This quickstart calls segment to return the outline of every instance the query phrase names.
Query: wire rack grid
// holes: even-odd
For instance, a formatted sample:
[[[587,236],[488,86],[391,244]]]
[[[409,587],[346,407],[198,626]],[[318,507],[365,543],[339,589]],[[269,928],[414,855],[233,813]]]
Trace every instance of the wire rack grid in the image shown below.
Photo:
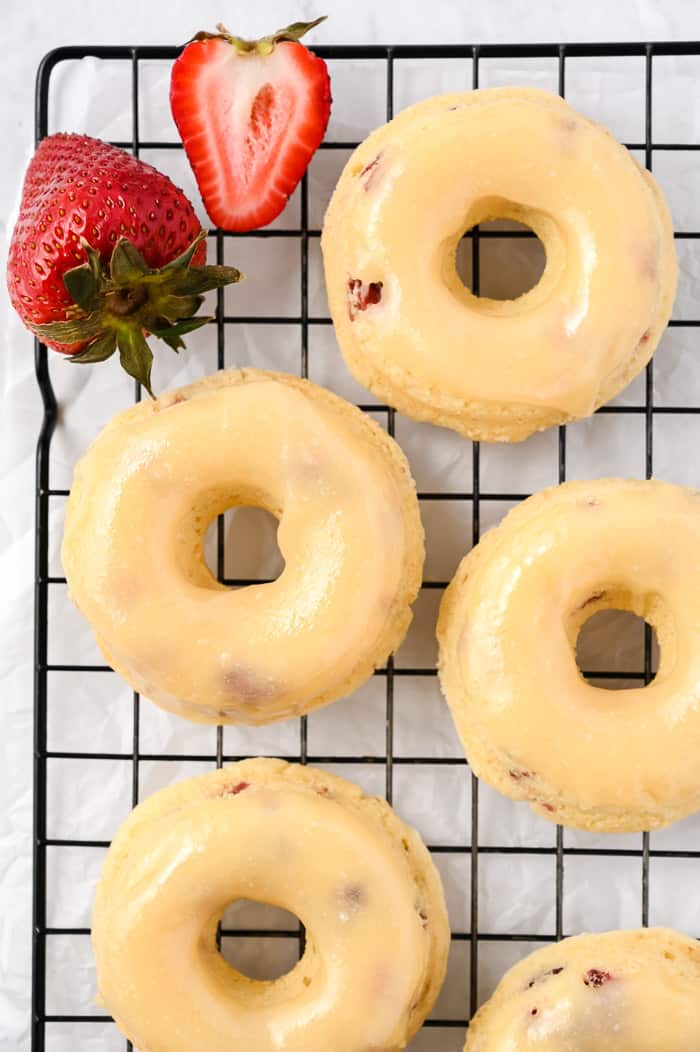
[[[517,846],[481,836],[480,787],[461,756],[398,755],[395,746],[395,687],[402,676],[434,680],[435,668],[400,666],[392,659],[377,674],[384,687],[384,750],[379,755],[317,755],[309,748],[308,719],[300,719],[296,754],[284,758],[321,765],[354,763],[383,768],[386,800],[393,801],[396,771],[401,765],[462,768],[465,779],[471,778],[471,803],[463,841],[428,844],[435,858],[458,855],[465,859],[465,926],[453,932],[453,946],[462,944],[468,965],[463,990],[457,990],[457,1009],[442,1015],[438,1007],[415,1042],[418,1049],[461,1048],[463,1032],[486,991],[480,985],[480,959],[490,943],[515,943],[515,955],[570,933],[564,925],[565,864],[574,858],[596,857],[602,864],[614,857],[630,859],[637,868],[637,923],[650,923],[650,864],[655,857],[692,860],[700,868],[700,851],[689,847],[652,850],[649,834],[642,834],[632,846],[570,846],[561,827],[549,846]],[[36,374],[44,406],[44,417],[37,448],[36,505],[34,842],[32,1049],[83,1047],[84,1028],[109,1019],[88,1004],[78,1012],[57,1012],[47,1005],[48,946],[55,937],[83,939],[90,935],[87,927],[50,925],[47,920],[48,852],[54,848],[105,849],[109,840],[52,836],[47,823],[49,765],[68,761],[131,765],[131,805],[140,801],[141,766],[147,761],[187,760],[218,765],[244,756],[226,751],[223,727],[217,728],[212,750],[185,756],[145,752],[141,745],[141,704],[134,693],[130,752],[50,749],[47,731],[51,677],[64,671],[89,678],[107,670],[105,666],[55,663],[49,660],[50,590],[66,580],[51,573],[49,553],[50,500],[67,496],[68,490],[52,486],[51,448],[58,412],[46,349],[36,344]],[[316,53],[337,64],[368,60],[383,65],[387,120],[394,114],[394,75],[397,62],[454,61],[469,64],[472,88],[479,87],[484,66],[494,60],[548,60],[554,63],[559,94],[565,95],[569,59],[638,60],[643,68],[643,139],[625,144],[640,155],[649,170],[657,151],[698,151],[700,142],[655,142],[652,135],[654,63],[658,57],[700,57],[700,44],[637,44],[485,46],[323,46]],[[553,881],[544,893],[553,897],[552,923],[548,931],[488,931],[480,922],[481,869],[489,855],[516,856],[523,858],[544,856],[553,862]],[[301,185],[299,229],[268,229],[244,236],[212,232],[217,262],[223,262],[228,237],[294,238],[299,244],[300,311],[295,315],[227,316],[223,291],[217,292],[215,324],[217,368],[225,366],[227,328],[231,322],[296,326],[299,336],[298,374],[309,376],[309,334],[315,327],[330,325],[330,318],[311,315],[309,300],[309,251],[321,232],[309,223],[309,187],[306,175]],[[47,55],[38,71],[36,105],[36,142],[48,134],[52,75],[60,64],[92,57],[130,66],[132,139],[115,143],[138,154],[144,149],[180,149],[179,143],[147,140],[140,135],[139,78],[143,61],[171,62],[179,52],[171,47],[63,47]],[[529,493],[489,489],[484,486],[480,446],[473,443],[463,488],[458,492],[418,491],[422,507],[448,499],[462,504],[465,525],[471,513],[471,539],[465,534],[465,547],[480,540],[484,503],[507,504],[524,499]],[[700,404],[655,405],[653,363],[646,370],[643,403],[605,405],[598,414],[632,414],[643,419],[644,473],[650,478],[654,467],[654,420],[660,414],[700,414]],[[596,680],[649,682],[652,675],[652,640],[647,626],[639,668],[603,669],[587,674]],[[517,235],[478,228],[470,232],[472,288],[479,293],[481,253],[486,239]],[[293,939],[303,950],[303,930],[248,928],[223,932],[223,937]],[[216,558],[218,578],[231,585],[246,585],[251,579],[226,577],[224,523],[218,520]],[[567,478],[567,428],[558,430],[557,480]],[[395,436],[398,416],[391,407],[366,404],[360,408],[384,415],[388,432]],[[350,151],[356,141],[324,141],[322,150]],[[429,579],[423,589],[441,592],[447,581]],[[700,239],[700,230],[678,230],[678,239]],[[698,327],[700,319],[672,320],[671,326]]]

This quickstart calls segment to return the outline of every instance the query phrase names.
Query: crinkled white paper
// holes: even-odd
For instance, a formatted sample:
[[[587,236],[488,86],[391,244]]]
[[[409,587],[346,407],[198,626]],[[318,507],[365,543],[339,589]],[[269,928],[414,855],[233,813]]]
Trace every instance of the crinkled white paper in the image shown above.
[[[464,765],[400,763],[418,754],[435,761],[463,756],[434,677],[397,675],[394,682],[393,802],[399,814],[418,828],[428,842],[463,850],[437,854],[454,932],[470,931],[471,782]],[[487,998],[505,969],[555,932],[555,855],[523,852],[555,846],[555,827],[482,785],[479,798],[479,868],[479,931],[491,937],[479,943],[479,998]],[[426,580],[447,582],[472,541],[472,507],[455,495],[472,489],[472,445],[451,432],[397,417],[396,436],[410,460],[420,492],[455,494],[452,499],[421,502],[427,541]],[[641,924],[641,835],[607,836],[564,831],[564,845],[579,852],[566,857],[562,922],[566,933]],[[131,754],[133,738],[132,694],[115,673],[50,673],[48,749]],[[52,838],[109,840],[131,807],[132,762],[54,759],[48,770],[48,835]],[[61,409],[51,455],[51,487],[69,488],[75,461],[113,413],[131,403],[132,385],[114,362],[90,368],[72,367],[55,355],[50,366]],[[129,65],[87,59],[57,68],[52,87],[51,130],[83,131],[103,138],[131,140]],[[226,260],[246,272],[246,283],[225,291],[227,315],[298,316],[301,303],[299,239],[226,238]],[[565,86],[571,103],[629,143],[644,142],[644,60],[630,59],[568,59]],[[183,722],[142,700],[140,723],[140,799],[182,777],[211,770],[216,752],[216,730]],[[385,679],[377,675],[351,697],[309,717],[309,756],[383,757],[386,749]],[[599,415],[567,428],[567,478],[645,474],[644,414]],[[386,72],[382,61],[331,63],[334,103],[328,139],[357,141],[386,117]],[[657,142],[700,142],[700,112],[696,107],[700,59],[658,59],[654,63],[653,135]],[[481,447],[481,491],[526,493],[557,482],[558,434],[552,430],[515,446]],[[48,851],[48,926],[86,929],[103,850],[53,846]],[[52,1015],[94,1015],[95,976],[88,936],[51,935],[47,943],[47,1012]],[[699,865],[690,859],[652,856],[649,921],[700,933]],[[700,404],[699,329],[671,328],[655,358],[654,399],[659,408]],[[226,327],[226,364],[300,372],[300,329],[292,324],[232,325]],[[227,515],[226,575],[267,576],[279,570],[272,520],[257,511],[243,510]],[[654,417],[654,473],[674,481],[699,485],[700,416],[668,413]],[[654,171],[666,192],[678,230],[700,230],[699,163],[697,152],[655,152]],[[69,601],[63,584],[50,589],[49,663],[103,665],[88,627]],[[585,664],[592,669],[640,670],[644,642],[638,624],[608,618],[590,623],[585,640]],[[396,61],[394,110],[430,94],[471,88],[470,61]],[[210,326],[188,338],[188,350],[178,357],[159,349],[153,376],[158,391],[197,379],[216,369],[216,331]],[[355,402],[376,403],[346,372],[330,325],[309,326],[309,377]],[[506,292],[538,269],[538,245],[522,241],[486,242],[482,257],[482,286]],[[140,78],[140,138],[145,141],[177,139],[168,106],[169,64],[143,61]],[[396,656],[396,668],[430,669],[436,661],[435,621],[441,590],[422,591],[409,635]],[[225,754],[299,755],[299,723],[289,722],[262,728],[224,730]],[[295,939],[227,940],[225,954],[254,975],[291,967],[296,949]],[[48,1024],[46,1049],[110,1052],[125,1046],[112,1024]],[[437,1019],[462,1019],[469,1014],[469,941],[453,942],[447,981],[432,1015]],[[482,61],[480,85],[529,84],[557,90],[555,60]],[[309,171],[309,224],[319,230],[332,187],[349,154],[342,149],[318,152]],[[693,239],[678,242],[681,275],[674,319],[700,319],[700,249]],[[192,197],[206,222],[183,151],[142,149],[141,157],[165,171]],[[651,836],[652,851],[700,848],[700,817]],[[239,904],[227,916],[227,926],[284,927],[294,922],[273,909]],[[422,1052],[456,1052],[464,1043],[461,1028],[425,1029],[410,1046]],[[312,319],[327,316],[318,239],[309,244],[309,309]],[[348,762],[332,768],[378,794],[386,789],[383,763]],[[59,553],[66,498],[51,499],[51,575],[62,575]],[[0,998],[0,1033],[19,1035],[16,1001]],[[496,524],[511,505],[486,499],[480,505],[482,531]],[[641,376],[615,400],[621,406],[644,405],[645,381]],[[275,226],[298,229],[301,203],[297,192]],[[622,852],[602,859],[586,852],[601,847]],[[206,759],[158,759],[160,754]],[[3,856],[4,875],[14,863]],[[497,939],[515,932],[521,940]]]

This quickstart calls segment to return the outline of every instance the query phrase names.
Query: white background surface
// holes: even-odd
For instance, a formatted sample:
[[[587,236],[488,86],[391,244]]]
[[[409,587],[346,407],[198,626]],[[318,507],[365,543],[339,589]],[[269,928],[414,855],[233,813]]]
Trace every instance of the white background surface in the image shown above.
[[[689,39],[700,37],[700,6],[693,0],[594,0],[554,3],[531,0],[487,0],[378,3],[374,0],[283,3],[234,4],[202,0],[196,5],[179,0],[119,0],[115,3],[90,3],[86,0],[6,0],[0,25],[3,60],[0,75],[2,79],[0,187],[0,254],[4,260],[23,172],[33,146],[33,82],[38,61],[49,48],[68,43],[180,43],[199,28],[210,28],[221,19],[243,35],[256,36],[298,18],[310,18],[325,10],[331,17],[311,38],[316,42],[502,42],[590,40]],[[33,456],[41,409],[33,377],[32,340],[9,310],[3,286],[0,296],[0,321],[4,338],[0,362],[3,438],[0,453],[0,579],[2,583],[1,738],[3,746],[0,794],[0,1047],[11,1051],[28,1049],[30,949],[32,709],[31,682],[33,542]],[[641,422],[622,419],[623,431],[578,429],[569,444],[572,473],[591,474],[586,457],[604,449],[608,471],[644,472],[624,455],[637,456],[642,443],[627,430]],[[513,475],[521,484],[525,458],[533,487],[555,481],[546,468],[536,477],[549,441],[546,437],[506,454],[497,448],[483,455],[493,483],[508,488]],[[694,110],[698,82],[678,81],[678,97],[666,99],[663,108],[685,135],[699,141],[700,112]],[[104,372],[102,380],[84,386],[71,378],[71,391],[90,419],[98,419],[85,399],[117,399],[109,385],[116,374]],[[402,440],[417,473],[433,471],[441,453],[436,445],[429,464],[421,465],[423,442],[407,426]],[[625,900],[612,898],[605,924],[638,923],[638,916],[625,916]],[[691,208],[694,193],[692,182],[676,198],[677,209]],[[667,453],[658,452],[674,475],[673,439]],[[566,924],[571,930],[585,925],[585,919],[573,914]],[[490,885],[496,902],[499,877],[494,873]],[[69,450],[62,459],[68,474],[73,452]],[[433,571],[442,576],[451,566],[434,564]],[[518,920],[500,915],[499,923],[509,926]],[[118,1047],[106,1039],[90,1048]],[[612,92],[627,91],[626,84],[612,83]],[[442,454],[450,465],[449,435]],[[450,528],[447,522],[438,525],[442,537]],[[695,264],[689,260],[686,271],[693,277]],[[692,385],[692,369],[682,386]],[[695,916],[695,933],[700,932],[700,918]],[[409,798],[403,812],[411,819]],[[693,310],[690,300],[680,310]],[[680,352],[678,363],[690,360]]]

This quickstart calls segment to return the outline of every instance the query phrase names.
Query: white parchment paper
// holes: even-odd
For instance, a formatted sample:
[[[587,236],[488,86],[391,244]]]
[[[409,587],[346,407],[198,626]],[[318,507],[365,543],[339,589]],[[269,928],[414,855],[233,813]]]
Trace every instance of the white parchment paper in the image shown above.
[[[555,846],[555,827],[482,785],[478,842],[485,847],[507,846],[515,854],[483,853],[479,862],[479,932],[492,936],[479,944],[479,997],[485,1000],[506,968],[554,932],[555,857],[517,851]],[[26,575],[9,589],[23,633],[9,636],[8,700],[13,737],[9,737],[6,807],[2,816],[0,962],[6,978],[0,998],[0,1048],[27,1050],[28,927],[18,928],[16,903],[27,904],[30,783],[30,710],[20,653],[31,637],[31,592]],[[563,910],[566,934],[641,923],[641,836],[599,836],[566,830],[563,844],[580,852],[566,857]],[[48,749],[130,754],[133,731],[131,692],[116,674],[50,673]],[[132,769],[128,760],[49,761],[48,836],[63,839],[109,839],[130,808]],[[61,412],[52,447],[51,487],[69,488],[75,461],[113,413],[131,403],[132,385],[114,362],[88,369],[71,366],[56,356],[50,364]],[[51,130],[75,130],[110,139],[131,139],[128,65],[85,60],[59,66],[52,87]],[[397,764],[394,768],[394,806],[431,843],[465,849],[471,838],[471,784],[464,766]],[[245,284],[226,292],[227,315],[295,316],[300,310],[299,240],[249,238],[226,240],[226,258],[248,274]],[[629,143],[644,139],[644,64],[642,58],[568,60],[566,94],[572,103]],[[140,726],[140,799],[182,777],[210,770],[215,752],[216,732],[171,717],[143,700]],[[311,756],[382,757],[385,751],[385,682],[379,675],[349,698],[309,717],[308,748]],[[643,414],[605,414],[568,427],[567,478],[645,474]],[[424,676],[395,677],[394,756],[442,759],[463,755],[435,680]],[[472,445],[452,433],[397,416],[396,435],[409,458],[420,491],[454,494],[471,488]],[[328,138],[357,141],[385,118],[385,68],[379,62],[331,63],[334,103]],[[558,435],[549,431],[516,446],[481,447],[481,492],[530,492],[557,482]],[[48,849],[48,925],[57,928],[86,928],[103,849],[56,847]],[[700,112],[693,106],[700,80],[700,60],[657,58],[654,63],[654,139],[700,143]],[[88,936],[51,935],[47,947],[47,1012],[51,1015],[94,1015],[95,976]],[[651,861],[650,921],[700,934],[697,861],[654,855]],[[471,542],[471,506],[455,498],[421,503],[427,538],[426,581],[448,581]],[[700,405],[697,329],[671,328],[665,335],[654,366],[654,399],[660,408]],[[226,333],[226,363],[299,372],[301,340],[297,326],[230,324]],[[230,576],[269,576],[279,570],[272,520],[258,512],[243,510],[227,515],[226,573]],[[654,471],[662,478],[699,485],[700,417],[674,413],[655,416]],[[88,627],[70,604],[63,584],[50,591],[49,663],[103,664]],[[677,230],[700,230],[697,153],[655,152],[654,171],[667,194]],[[641,669],[642,635],[638,624],[608,618],[591,622],[584,643],[587,668]],[[395,109],[440,91],[466,90],[472,85],[469,61],[396,62]],[[506,292],[538,272],[538,246],[532,241],[487,242],[482,255],[482,283]],[[330,325],[309,327],[309,377],[353,401],[369,405],[377,401],[352,380],[343,364]],[[176,140],[167,102],[169,65],[143,62],[140,80],[140,137],[145,141]],[[216,369],[215,330],[209,328],[189,338],[189,349],[178,358],[162,348],[153,371],[157,390],[191,381]],[[441,590],[422,591],[410,632],[396,657],[397,668],[431,669],[436,655],[434,628]],[[253,729],[225,728],[225,753],[298,755],[298,722]],[[226,939],[225,955],[255,975],[291,966],[296,942],[271,939]],[[463,852],[435,854],[445,887],[454,932],[470,931],[470,856]],[[49,1023],[47,1049],[123,1050],[124,1041],[111,1024]],[[557,90],[554,60],[488,61],[481,64],[481,85],[530,84]],[[453,942],[448,978],[433,1015],[444,1021],[468,1016],[469,942]],[[318,152],[309,171],[309,223],[319,229],[326,204],[348,152]],[[692,239],[678,242],[681,278],[674,320],[700,319],[700,250]],[[12,412],[26,481],[36,418],[29,374],[7,371],[6,388],[20,391]],[[207,222],[182,151],[143,149],[141,157],[167,172],[191,197]],[[700,848],[700,819],[695,817],[651,837],[652,852]],[[238,904],[226,919],[227,927],[283,928],[294,922],[277,910]],[[410,1046],[422,1052],[453,1052],[463,1047],[461,1028],[425,1029]],[[482,40],[497,23],[501,40],[521,35],[503,13],[537,24],[537,11],[512,2],[486,18]],[[378,794],[385,792],[383,763],[348,762],[332,768]],[[309,308],[312,318],[327,315],[318,241],[310,240]],[[51,575],[62,575],[59,556],[65,498],[51,501]],[[30,502],[20,521],[4,527],[6,558],[30,542]],[[482,531],[498,523],[510,505],[485,499],[480,506]],[[621,406],[644,405],[645,383],[642,376],[615,400]],[[297,193],[275,226],[298,228],[300,207]],[[6,329],[18,356],[29,340],[12,317]],[[16,463],[5,464],[2,493],[10,499]],[[587,848],[618,848],[621,854],[596,859]],[[663,36],[662,4],[649,3],[650,9]],[[459,3],[442,5],[458,25]],[[589,37],[581,8],[579,4],[580,38]],[[373,39],[370,21],[356,38]],[[515,942],[492,937],[509,933],[524,937]],[[413,39],[424,39],[416,19]]]

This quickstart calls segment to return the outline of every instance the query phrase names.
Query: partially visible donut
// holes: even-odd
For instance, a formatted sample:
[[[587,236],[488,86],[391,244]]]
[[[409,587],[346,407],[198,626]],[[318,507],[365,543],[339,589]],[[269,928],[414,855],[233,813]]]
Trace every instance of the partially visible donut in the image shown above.
[[[129,409],[112,420],[78,464],[68,505],[62,555],[71,596],[91,624],[106,660],[137,690],[161,706],[194,721],[260,724],[305,712],[350,693],[387,659],[403,638],[411,619],[410,606],[421,584],[423,537],[415,489],[406,458],[388,434],[364,413],[319,386],[287,375],[251,370],[229,370]],[[277,581],[233,590],[217,582],[204,561],[203,539],[211,521],[228,507],[247,504],[263,507],[279,518],[278,544],[286,566]]]
[[[607,831],[640,831],[664,826],[700,809],[700,496],[699,492],[659,481],[606,479],[572,482],[543,491],[520,504],[465,557],[443,598],[438,625],[441,682],[472,768],[484,780],[510,797],[529,801],[539,814],[564,825]],[[661,653],[657,676],[648,686],[613,692],[585,680],[576,664],[575,646],[582,624],[600,609],[629,609],[655,628]]]
[[[526,88],[497,88],[431,98],[407,109],[368,137],[349,159],[327,210],[322,239],[329,303],[341,350],[353,375],[388,404],[413,417],[448,427],[474,439],[517,441],[542,428],[586,416],[626,386],[651,357],[669,317],[675,293],[677,269],[670,217],[657,183],[609,133],[548,92]],[[472,295],[456,271],[456,248],[466,229],[490,219],[515,219],[537,233],[546,251],[546,268],[537,286],[515,300],[501,301]]]
[[[482,1007],[470,1025],[464,1052],[577,1052],[697,1052],[700,1046],[700,945],[695,940],[667,929],[643,929],[573,937],[530,954],[507,972],[490,1000]]]
[[[92,928],[100,995],[121,1030],[144,1052],[393,1052],[404,1047],[431,1009],[444,979],[450,935],[440,879],[418,834],[398,819],[385,800],[366,797],[356,785],[324,772],[271,759],[254,758],[162,790],[137,807],[118,832],[107,855],[96,896]],[[216,950],[216,927],[226,906],[240,897],[270,903],[295,913],[306,926],[306,945],[302,959],[286,976],[274,981],[254,981],[234,969]]]

